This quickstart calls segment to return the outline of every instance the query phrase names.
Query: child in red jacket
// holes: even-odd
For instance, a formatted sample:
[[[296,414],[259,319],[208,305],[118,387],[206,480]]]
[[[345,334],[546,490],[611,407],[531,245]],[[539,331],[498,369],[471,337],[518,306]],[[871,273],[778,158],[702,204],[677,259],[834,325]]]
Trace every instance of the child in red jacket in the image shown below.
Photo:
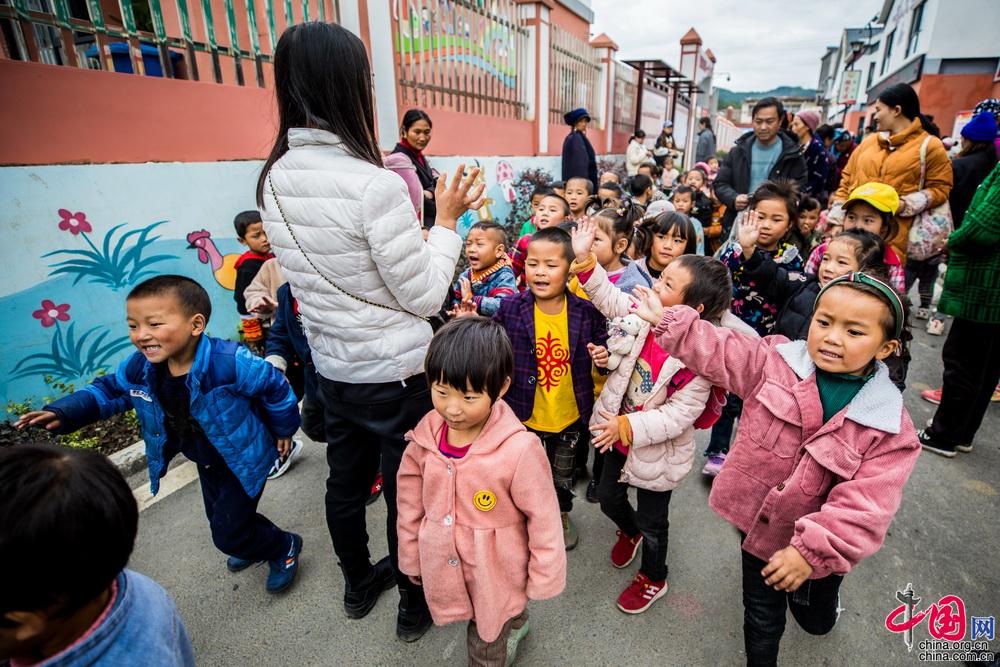
[[[528,632],[527,600],[553,598],[565,588],[566,558],[557,501],[546,454],[537,436],[529,432],[501,398],[510,385],[514,362],[512,349],[503,328],[494,322],[475,316],[456,319],[440,329],[430,343],[425,368],[435,408],[406,437],[409,442],[398,471],[397,519],[399,567],[415,584],[422,585],[435,625],[468,619],[467,640],[470,665],[498,665],[511,664],[519,643]]]

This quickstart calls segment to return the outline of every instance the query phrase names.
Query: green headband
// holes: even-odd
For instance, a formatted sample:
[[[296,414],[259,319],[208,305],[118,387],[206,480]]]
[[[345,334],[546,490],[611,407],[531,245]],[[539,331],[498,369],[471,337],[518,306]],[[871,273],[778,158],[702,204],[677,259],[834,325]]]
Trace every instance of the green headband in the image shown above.
[[[833,279],[822,288],[817,296],[814,308],[823,294],[831,287],[843,283],[861,283],[872,287],[886,297],[890,304],[894,315],[894,339],[901,339],[904,323],[904,309],[899,295],[891,286],[871,276],[861,272],[853,272]]]

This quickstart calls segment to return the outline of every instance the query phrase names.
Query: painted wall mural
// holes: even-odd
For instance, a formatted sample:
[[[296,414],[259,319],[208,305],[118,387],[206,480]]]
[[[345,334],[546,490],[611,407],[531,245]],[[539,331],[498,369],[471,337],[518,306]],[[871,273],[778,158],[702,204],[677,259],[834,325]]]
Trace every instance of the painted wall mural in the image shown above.
[[[261,161],[246,162],[125,164],[0,168],[0,227],[5,241],[0,245],[0,316],[6,324],[0,363],[0,400],[4,404],[47,396],[46,377],[81,386],[98,374],[112,371],[133,349],[128,339],[124,302],[130,287],[150,276],[171,273],[189,276],[207,288],[214,305],[208,329],[212,336],[236,339],[239,321],[232,293],[235,277],[234,263],[243,250],[237,241],[232,222],[236,213],[254,207],[254,190]],[[530,194],[535,185],[549,182],[560,173],[560,157],[488,157],[484,158],[429,157],[433,168],[450,173],[460,163],[480,167],[489,203],[480,212],[469,212],[460,220],[459,232],[464,235],[479,219],[493,219],[505,225],[512,244],[521,225],[530,218]]]

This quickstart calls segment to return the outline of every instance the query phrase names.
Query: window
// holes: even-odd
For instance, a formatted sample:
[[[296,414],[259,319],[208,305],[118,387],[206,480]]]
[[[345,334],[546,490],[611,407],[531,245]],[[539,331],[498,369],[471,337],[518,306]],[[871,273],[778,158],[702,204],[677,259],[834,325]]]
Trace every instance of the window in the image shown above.
[[[915,52],[919,39],[922,27],[922,22],[925,3],[921,2],[913,11],[909,37],[906,50],[906,57]]]
[[[869,65],[865,89],[866,90],[870,89],[872,85],[875,73],[876,63],[873,61],[869,63]]]
[[[897,31],[893,30],[886,39],[886,46],[880,70],[880,74],[885,74],[891,59],[895,33]]]

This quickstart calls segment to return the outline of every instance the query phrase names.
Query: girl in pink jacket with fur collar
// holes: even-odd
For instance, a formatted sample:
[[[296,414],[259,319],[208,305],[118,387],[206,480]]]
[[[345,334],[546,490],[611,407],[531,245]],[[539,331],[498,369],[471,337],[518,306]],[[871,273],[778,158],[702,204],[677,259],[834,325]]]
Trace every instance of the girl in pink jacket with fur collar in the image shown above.
[[[435,408],[406,437],[409,443],[399,467],[397,509],[399,570],[423,587],[435,625],[468,619],[467,640],[470,665],[500,667],[513,661],[518,644],[528,631],[527,600],[553,598],[565,588],[566,558],[559,508],[545,450],[537,436],[528,432],[509,406],[500,399],[509,387],[514,361],[509,340],[502,326],[481,317],[458,318],[440,329],[430,343],[425,368]]]
[[[902,491],[920,452],[916,431],[882,360],[897,352],[907,313],[906,302],[886,283],[862,273],[851,273],[829,282],[818,296],[806,341],[792,341],[777,335],[755,341],[702,321],[692,309],[682,306],[664,309],[654,294],[638,288],[639,315],[655,325],[657,342],[699,374],[743,398],[745,405],[734,444],[710,493],[710,506],[742,533],[745,646],[749,665],[775,665],[788,606],[799,625],[810,634],[825,634],[833,628],[839,614],[839,588],[843,576],[862,560],[878,551],[902,499]]]

